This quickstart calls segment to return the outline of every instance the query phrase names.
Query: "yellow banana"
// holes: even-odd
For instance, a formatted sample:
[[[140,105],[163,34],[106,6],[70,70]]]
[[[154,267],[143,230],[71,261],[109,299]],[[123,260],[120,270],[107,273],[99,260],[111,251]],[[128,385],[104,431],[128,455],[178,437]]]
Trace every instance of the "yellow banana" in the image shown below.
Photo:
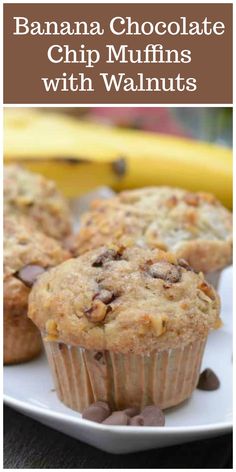
[[[90,190],[97,186],[104,185],[110,186],[116,190],[139,187],[150,185],[168,185],[177,186],[192,190],[208,191],[214,193],[228,208],[232,208],[232,153],[230,149],[188,139],[172,137],[167,135],[140,131],[120,129],[78,120],[65,115],[26,108],[20,109],[5,109],[4,118],[4,150],[5,162],[10,163],[14,162],[21,163],[31,170],[40,173],[55,180],[63,192],[71,198]]]

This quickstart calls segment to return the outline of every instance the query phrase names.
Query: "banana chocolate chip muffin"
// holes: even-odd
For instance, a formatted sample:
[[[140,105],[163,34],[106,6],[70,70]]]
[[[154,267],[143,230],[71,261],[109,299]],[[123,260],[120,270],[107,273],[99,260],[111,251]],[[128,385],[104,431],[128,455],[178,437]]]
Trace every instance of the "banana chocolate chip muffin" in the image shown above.
[[[56,239],[61,240],[70,234],[71,230],[71,225],[69,211],[66,201],[58,191],[54,182],[45,178],[39,174],[33,173],[17,165],[9,165],[4,168],[4,214],[23,215],[30,218],[37,228],[47,235]]]
[[[142,248],[135,246],[130,248],[120,247],[102,247],[65,262],[41,276],[32,289],[29,300],[29,316],[42,333],[49,362],[53,373],[58,396],[65,404],[76,410],[81,411],[90,404],[98,400],[108,401],[112,408],[119,409],[132,406],[142,407],[154,403],[162,409],[178,404],[190,396],[197,383],[205,344],[209,330],[220,327],[219,308],[219,298],[215,291],[204,279],[203,275],[195,273],[184,260],[178,260],[175,255],[156,249]]]
[[[29,220],[22,217],[9,216],[4,218],[4,363],[8,364],[21,362],[29,360],[39,354],[42,345],[40,333],[32,322],[27,318],[28,298],[31,288],[37,277],[41,275],[47,269],[65,260],[68,256],[67,252],[63,250],[57,241],[39,232],[30,224]]]
[[[209,281],[216,285],[221,270],[232,262],[232,214],[220,204],[213,195],[204,193],[191,193],[182,189],[166,187],[147,188],[137,190],[125,191],[108,200],[101,200],[95,201],[91,210],[83,217],[79,233],[70,240],[70,246],[73,254],[78,255],[86,251],[114,241],[120,244],[126,244],[130,242],[143,246],[155,247],[176,253],[177,257],[186,259],[196,271],[201,271],[205,273]]]

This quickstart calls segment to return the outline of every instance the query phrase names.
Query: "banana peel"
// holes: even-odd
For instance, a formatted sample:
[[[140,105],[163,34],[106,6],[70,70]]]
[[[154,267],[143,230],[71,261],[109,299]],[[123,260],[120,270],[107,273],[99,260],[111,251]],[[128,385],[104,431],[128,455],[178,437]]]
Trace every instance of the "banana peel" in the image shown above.
[[[91,190],[98,186],[105,185],[117,190],[154,185],[168,185],[180,187],[195,191],[205,191],[213,193],[227,208],[232,209],[232,151],[228,148],[184,138],[178,138],[162,134],[116,128],[83,121],[58,113],[49,113],[41,109],[37,110],[30,108],[9,108],[4,111],[4,157],[5,163],[16,163],[21,164],[32,171],[40,173],[56,181],[59,188],[69,197],[75,197]]]

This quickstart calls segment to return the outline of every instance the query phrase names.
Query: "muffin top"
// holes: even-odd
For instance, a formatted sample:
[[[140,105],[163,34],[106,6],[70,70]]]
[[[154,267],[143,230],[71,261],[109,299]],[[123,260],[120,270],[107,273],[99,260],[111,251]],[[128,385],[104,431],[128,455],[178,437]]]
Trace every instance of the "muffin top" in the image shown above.
[[[71,233],[71,225],[70,221],[69,210],[65,200],[58,191],[54,182],[45,178],[41,175],[30,172],[20,166],[14,165],[9,165],[4,167],[4,213],[9,214],[24,215],[30,218],[38,229],[49,236],[58,239],[62,239]]]
[[[70,247],[74,255],[79,255],[86,251],[114,241],[120,244],[135,244],[152,247],[174,252],[178,257],[186,259],[196,271],[210,272],[220,269],[231,263],[232,259],[232,214],[219,203],[212,194],[200,193],[191,193],[181,189],[165,187],[150,188],[126,191],[108,200],[99,200],[94,202],[91,210],[82,219],[80,232],[69,240]]]
[[[30,294],[28,315],[44,334],[46,340],[81,346],[88,349],[102,350],[106,349],[115,352],[124,352],[146,353],[156,350],[176,347],[206,336],[209,330],[220,326],[219,311],[219,297],[211,286],[206,283],[202,274],[196,274],[184,260],[178,260],[175,255],[156,249],[146,249],[135,246],[130,248],[118,247],[102,247],[92,250],[77,258],[66,261],[41,276],[35,284]]]
[[[19,310],[20,306],[27,305],[28,296],[30,289],[37,277],[41,275],[45,270],[60,263],[69,257],[68,251],[63,250],[59,242],[36,230],[30,220],[23,217],[9,216],[4,217],[4,303],[5,309]]]

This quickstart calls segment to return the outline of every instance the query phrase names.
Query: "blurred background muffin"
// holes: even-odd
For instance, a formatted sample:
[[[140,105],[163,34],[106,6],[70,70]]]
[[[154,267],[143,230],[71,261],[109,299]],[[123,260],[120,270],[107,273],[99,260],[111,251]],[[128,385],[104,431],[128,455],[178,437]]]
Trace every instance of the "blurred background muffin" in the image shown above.
[[[93,202],[91,211],[82,216],[80,228],[78,234],[70,238],[70,246],[73,254],[78,255],[105,244],[135,244],[144,247],[158,248],[175,253],[177,257],[186,259],[195,270],[204,272],[216,285],[221,270],[232,263],[232,214],[211,194],[190,192],[175,188],[165,187],[147,187],[142,189],[122,192],[112,198]]]
[[[36,280],[44,271],[68,258],[68,253],[62,249],[58,241],[48,237],[42,233],[36,230],[30,220],[18,215],[9,215],[4,217],[4,363],[9,364],[27,361],[39,354],[42,346],[40,333],[32,322],[27,318],[28,304],[28,298],[31,288]]]
[[[71,221],[68,207],[65,199],[58,191],[54,182],[45,178],[41,175],[30,172],[22,167],[15,165],[8,165],[4,167],[4,213],[7,215],[23,215],[29,218],[37,229],[56,239],[61,240],[70,234],[71,230]]]

